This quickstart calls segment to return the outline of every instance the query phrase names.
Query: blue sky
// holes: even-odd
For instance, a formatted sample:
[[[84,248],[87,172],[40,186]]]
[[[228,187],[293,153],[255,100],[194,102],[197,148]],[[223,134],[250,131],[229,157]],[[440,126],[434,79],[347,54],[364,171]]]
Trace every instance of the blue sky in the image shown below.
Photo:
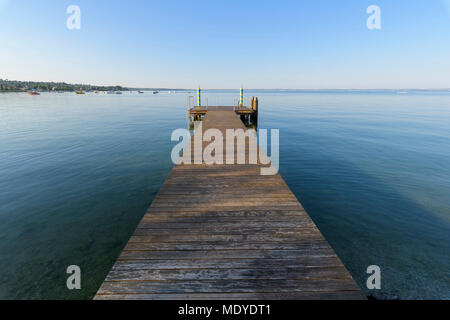
[[[192,88],[200,84],[205,88],[265,88],[312,89],[335,88],[450,88],[450,0],[335,0],[281,1],[211,0],[207,1],[91,0],[0,0],[0,78],[23,80],[64,81],[73,83],[118,84],[126,86]],[[373,3],[381,8],[382,30],[368,30],[366,8]],[[67,7],[74,4],[81,8],[81,30],[66,29]]]

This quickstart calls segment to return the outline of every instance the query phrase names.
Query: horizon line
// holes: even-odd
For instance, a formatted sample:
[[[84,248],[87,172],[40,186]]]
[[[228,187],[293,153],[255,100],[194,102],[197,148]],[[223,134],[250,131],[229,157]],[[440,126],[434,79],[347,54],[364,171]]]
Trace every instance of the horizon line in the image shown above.
[[[340,91],[366,91],[389,90],[407,90],[412,91],[416,90],[433,91],[450,91],[450,87],[444,88],[421,88],[407,87],[385,88],[247,88],[244,86],[244,90],[271,90],[302,91],[325,91],[329,90]],[[114,87],[119,86],[126,89],[149,90],[157,89],[160,90],[197,90],[197,87],[189,88],[163,87],[143,87],[127,86],[115,84],[114,85],[102,84],[72,83],[64,81],[50,81],[28,80],[16,80],[6,79],[0,78],[0,81],[32,82],[51,83],[64,83],[70,85],[96,86],[101,87]],[[240,86],[233,88],[203,88],[199,87],[203,90],[239,90]]]

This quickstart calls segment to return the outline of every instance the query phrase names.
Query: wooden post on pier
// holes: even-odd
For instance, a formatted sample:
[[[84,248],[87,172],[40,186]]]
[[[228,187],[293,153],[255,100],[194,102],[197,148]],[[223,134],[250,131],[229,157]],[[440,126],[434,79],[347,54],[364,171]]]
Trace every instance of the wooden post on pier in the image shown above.
[[[252,122],[252,123],[257,124],[258,116],[258,98],[256,97],[251,97],[251,100],[250,107],[252,111],[250,118]]]

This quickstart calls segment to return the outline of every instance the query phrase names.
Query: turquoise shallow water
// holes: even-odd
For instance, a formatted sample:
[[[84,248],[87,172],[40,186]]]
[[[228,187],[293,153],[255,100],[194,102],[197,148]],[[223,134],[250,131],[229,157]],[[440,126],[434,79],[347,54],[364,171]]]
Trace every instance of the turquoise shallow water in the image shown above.
[[[87,299],[93,296],[172,167],[170,134],[174,128],[186,127],[186,93],[143,94],[103,95],[45,94],[35,97],[19,94],[0,94],[0,299]],[[393,92],[332,92],[259,91],[248,93],[260,97],[260,128],[280,128],[280,172],[361,287],[365,288],[367,266],[375,264],[382,268],[382,289],[376,292],[366,289],[366,294],[388,299],[437,298],[450,299],[450,93],[410,92],[404,95]],[[80,265],[82,272],[82,291],[69,291],[66,287],[66,267],[73,264]],[[231,103],[235,94],[227,92],[207,92],[210,102]]]

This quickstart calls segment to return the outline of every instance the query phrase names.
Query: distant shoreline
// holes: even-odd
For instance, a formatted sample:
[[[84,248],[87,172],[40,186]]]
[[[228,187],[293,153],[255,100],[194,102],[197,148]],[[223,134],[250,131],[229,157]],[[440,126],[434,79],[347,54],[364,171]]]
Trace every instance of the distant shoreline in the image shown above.
[[[65,92],[88,91],[128,91],[128,88],[120,86],[98,86],[86,84],[70,84],[63,82],[46,82],[26,81],[6,80],[0,79],[0,92],[26,92],[30,91],[51,92]]]
[[[140,90],[145,91],[189,91],[198,90],[195,88],[134,88],[116,85],[110,86],[103,86],[84,84],[71,84],[63,82],[50,82],[28,81],[6,80],[0,79],[0,92],[27,92],[33,90],[44,92],[50,92],[54,91],[65,92],[88,91],[136,91]],[[330,88],[326,89],[295,89],[273,88],[270,89],[246,88],[245,91],[257,91],[261,92],[268,91],[279,91],[294,92],[296,91],[311,92],[384,92],[388,91],[395,92],[415,92],[419,91],[426,92],[450,92],[450,88],[437,88],[433,89],[427,88],[400,88],[368,89],[355,89],[351,88],[341,89]],[[201,89],[204,91],[226,91],[237,90],[239,89],[223,89],[211,88],[209,89]]]

